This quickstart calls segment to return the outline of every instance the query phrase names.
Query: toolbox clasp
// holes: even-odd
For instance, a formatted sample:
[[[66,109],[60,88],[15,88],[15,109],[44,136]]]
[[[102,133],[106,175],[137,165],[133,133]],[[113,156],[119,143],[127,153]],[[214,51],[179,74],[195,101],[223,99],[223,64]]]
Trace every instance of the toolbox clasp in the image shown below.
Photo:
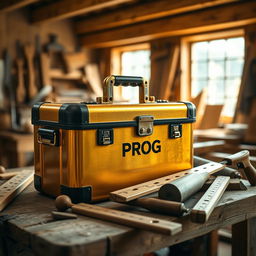
[[[37,139],[38,143],[41,144],[52,146],[59,146],[59,132],[56,130],[47,129],[43,128],[39,128],[38,130],[38,134]]]
[[[137,134],[140,136],[145,136],[152,135],[153,131],[154,116],[139,116],[137,117],[138,123]]]

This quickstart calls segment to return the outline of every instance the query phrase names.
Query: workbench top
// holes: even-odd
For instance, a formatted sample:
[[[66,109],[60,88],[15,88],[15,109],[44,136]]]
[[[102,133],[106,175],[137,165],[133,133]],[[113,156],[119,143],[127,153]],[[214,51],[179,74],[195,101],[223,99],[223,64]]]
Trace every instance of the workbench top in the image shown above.
[[[192,223],[187,216],[180,218],[154,214],[133,207],[110,202],[101,203],[100,205],[113,208],[156,217],[181,223],[183,226],[183,231],[173,236],[168,236],[146,231],[138,230],[112,223],[78,215],[78,218],[74,220],[64,220],[56,221],[51,218],[51,211],[55,211],[54,199],[45,196],[38,193],[31,184],[27,189],[22,192],[4,211],[0,213],[0,235],[2,239],[2,243],[8,243],[4,246],[10,250],[26,250],[29,255],[94,255],[140,255],[143,253],[149,252],[193,238],[207,233],[218,228],[237,223],[252,218],[256,216],[256,187],[248,187],[248,191],[227,191],[215,209],[207,223],[203,224]],[[187,207],[194,205],[200,196],[199,193],[185,203]]]

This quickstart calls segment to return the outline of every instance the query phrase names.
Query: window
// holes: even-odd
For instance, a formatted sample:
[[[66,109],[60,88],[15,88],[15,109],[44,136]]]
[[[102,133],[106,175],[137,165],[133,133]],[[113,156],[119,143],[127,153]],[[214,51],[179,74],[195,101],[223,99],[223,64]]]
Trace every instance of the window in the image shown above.
[[[216,37],[210,34],[208,39],[207,35],[203,36],[187,38],[187,45],[189,45],[189,54],[187,54],[189,61],[189,67],[187,70],[188,76],[187,81],[190,86],[190,95],[193,99],[201,92],[203,88],[207,88],[207,104],[212,105],[217,105],[221,104],[224,105],[221,116],[223,121],[227,116],[226,120],[231,120],[234,114],[239,91],[244,61],[244,38],[240,31],[234,31],[229,33],[225,32],[216,34]]]
[[[137,45],[118,48],[114,49],[114,54],[112,53],[115,57],[113,61],[116,68],[115,67],[112,74],[118,74],[126,76],[141,76],[149,80],[150,78],[150,52],[148,44],[140,44],[142,45]],[[139,88],[135,87],[122,87],[119,91],[122,100],[131,103],[139,103]]]
[[[192,97],[196,97],[204,87],[207,87],[207,103],[211,105],[223,104],[224,106],[222,113],[225,116],[233,116],[238,95],[244,59],[244,37],[236,37],[238,38],[223,39],[199,42],[193,43],[191,46],[191,75]]]

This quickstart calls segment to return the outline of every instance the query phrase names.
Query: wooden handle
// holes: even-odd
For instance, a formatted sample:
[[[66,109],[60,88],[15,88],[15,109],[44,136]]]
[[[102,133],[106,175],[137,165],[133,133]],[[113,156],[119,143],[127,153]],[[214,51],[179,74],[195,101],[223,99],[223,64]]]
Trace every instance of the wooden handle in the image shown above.
[[[248,150],[244,150],[223,159],[224,162],[225,160],[228,165],[237,165],[239,169],[240,168],[243,169],[246,176],[248,180],[252,186],[256,186],[256,170],[252,165],[250,162],[249,158],[250,154]]]
[[[183,203],[176,202],[172,201],[163,200],[156,198],[139,198],[134,200],[133,200],[128,203],[129,205],[138,206],[157,213],[170,215],[173,216],[181,216],[189,211],[189,209],[187,209]]]
[[[23,67],[24,69],[24,63],[22,59],[18,59],[16,60],[17,66],[17,70],[18,82],[16,92],[16,96],[17,100],[19,103],[23,103],[25,99],[26,93],[25,95],[24,78],[24,72]]]
[[[143,216],[121,211],[111,209],[94,205],[87,204],[83,203],[77,204],[72,204],[71,200],[66,196],[62,196],[57,198],[55,203],[58,210],[64,210],[67,208],[71,207],[73,213],[75,213],[91,217],[109,221],[131,227],[143,229],[168,235],[173,235],[181,231],[183,225],[176,223],[172,222],[163,220],[156,218],[152,218]]]
[[[34,69],[33,60],[35,52],[35,51],[34,47],[30,44],[26,44],[24,47],[24,50],[27,61],[28,68],[28,72],[29,88],[28,86],[29,98],[32,99],[37,93],[37,89],[35,83],[35,73]]]

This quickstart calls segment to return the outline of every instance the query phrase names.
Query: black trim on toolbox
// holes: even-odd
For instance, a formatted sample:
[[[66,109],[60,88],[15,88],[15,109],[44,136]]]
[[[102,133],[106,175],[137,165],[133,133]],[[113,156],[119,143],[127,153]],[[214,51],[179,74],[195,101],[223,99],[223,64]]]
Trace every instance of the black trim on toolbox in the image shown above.
[[[37,176],[39,175],[34,174],[34,186],[37,191],[42,192],[42,180],[41,176]]]
[[[33,124],[39,121],[39,110],[41,105],[45,103],[46,102],[38,102],[34,104],[31,111],[32,120],[32,124]]]
[[[96,123],[77,125],[64,125],[56,122],[44,121],[39,121],[33,124],[35,124],[36,125],[54,127],[62,129],[73,130],[84,130],[91,129],[106,128],[110,128],[129,127],[137,127],[137,123],[136,121],[116,122],[100,123]],[[154,125],[159,125],[175,123],[191,123],[197,121],[193,118],[189,119],[190,118],[181,118],[179,119],[170,119],[154,120]]]
[[[70,187],[63,185],[61,185],[60,188],[61,194],[68,195],[73,203],[78,203],[83,202],[88,203],[92,201],[92,188],[89,186],[76,188]]]
[[[192,119],[196,119],[196,108],[194,104],[190,102],[182,101],[178,101],[181,103],[185,104],[187,107],[187,117]]]
[[[59,110],[59,124],[67,125],[71,125],[75,126],[84,124],[88,123],[89,117],[88,109],[86,105],[85,104],[69,103],[66,103],[62,104]]]

